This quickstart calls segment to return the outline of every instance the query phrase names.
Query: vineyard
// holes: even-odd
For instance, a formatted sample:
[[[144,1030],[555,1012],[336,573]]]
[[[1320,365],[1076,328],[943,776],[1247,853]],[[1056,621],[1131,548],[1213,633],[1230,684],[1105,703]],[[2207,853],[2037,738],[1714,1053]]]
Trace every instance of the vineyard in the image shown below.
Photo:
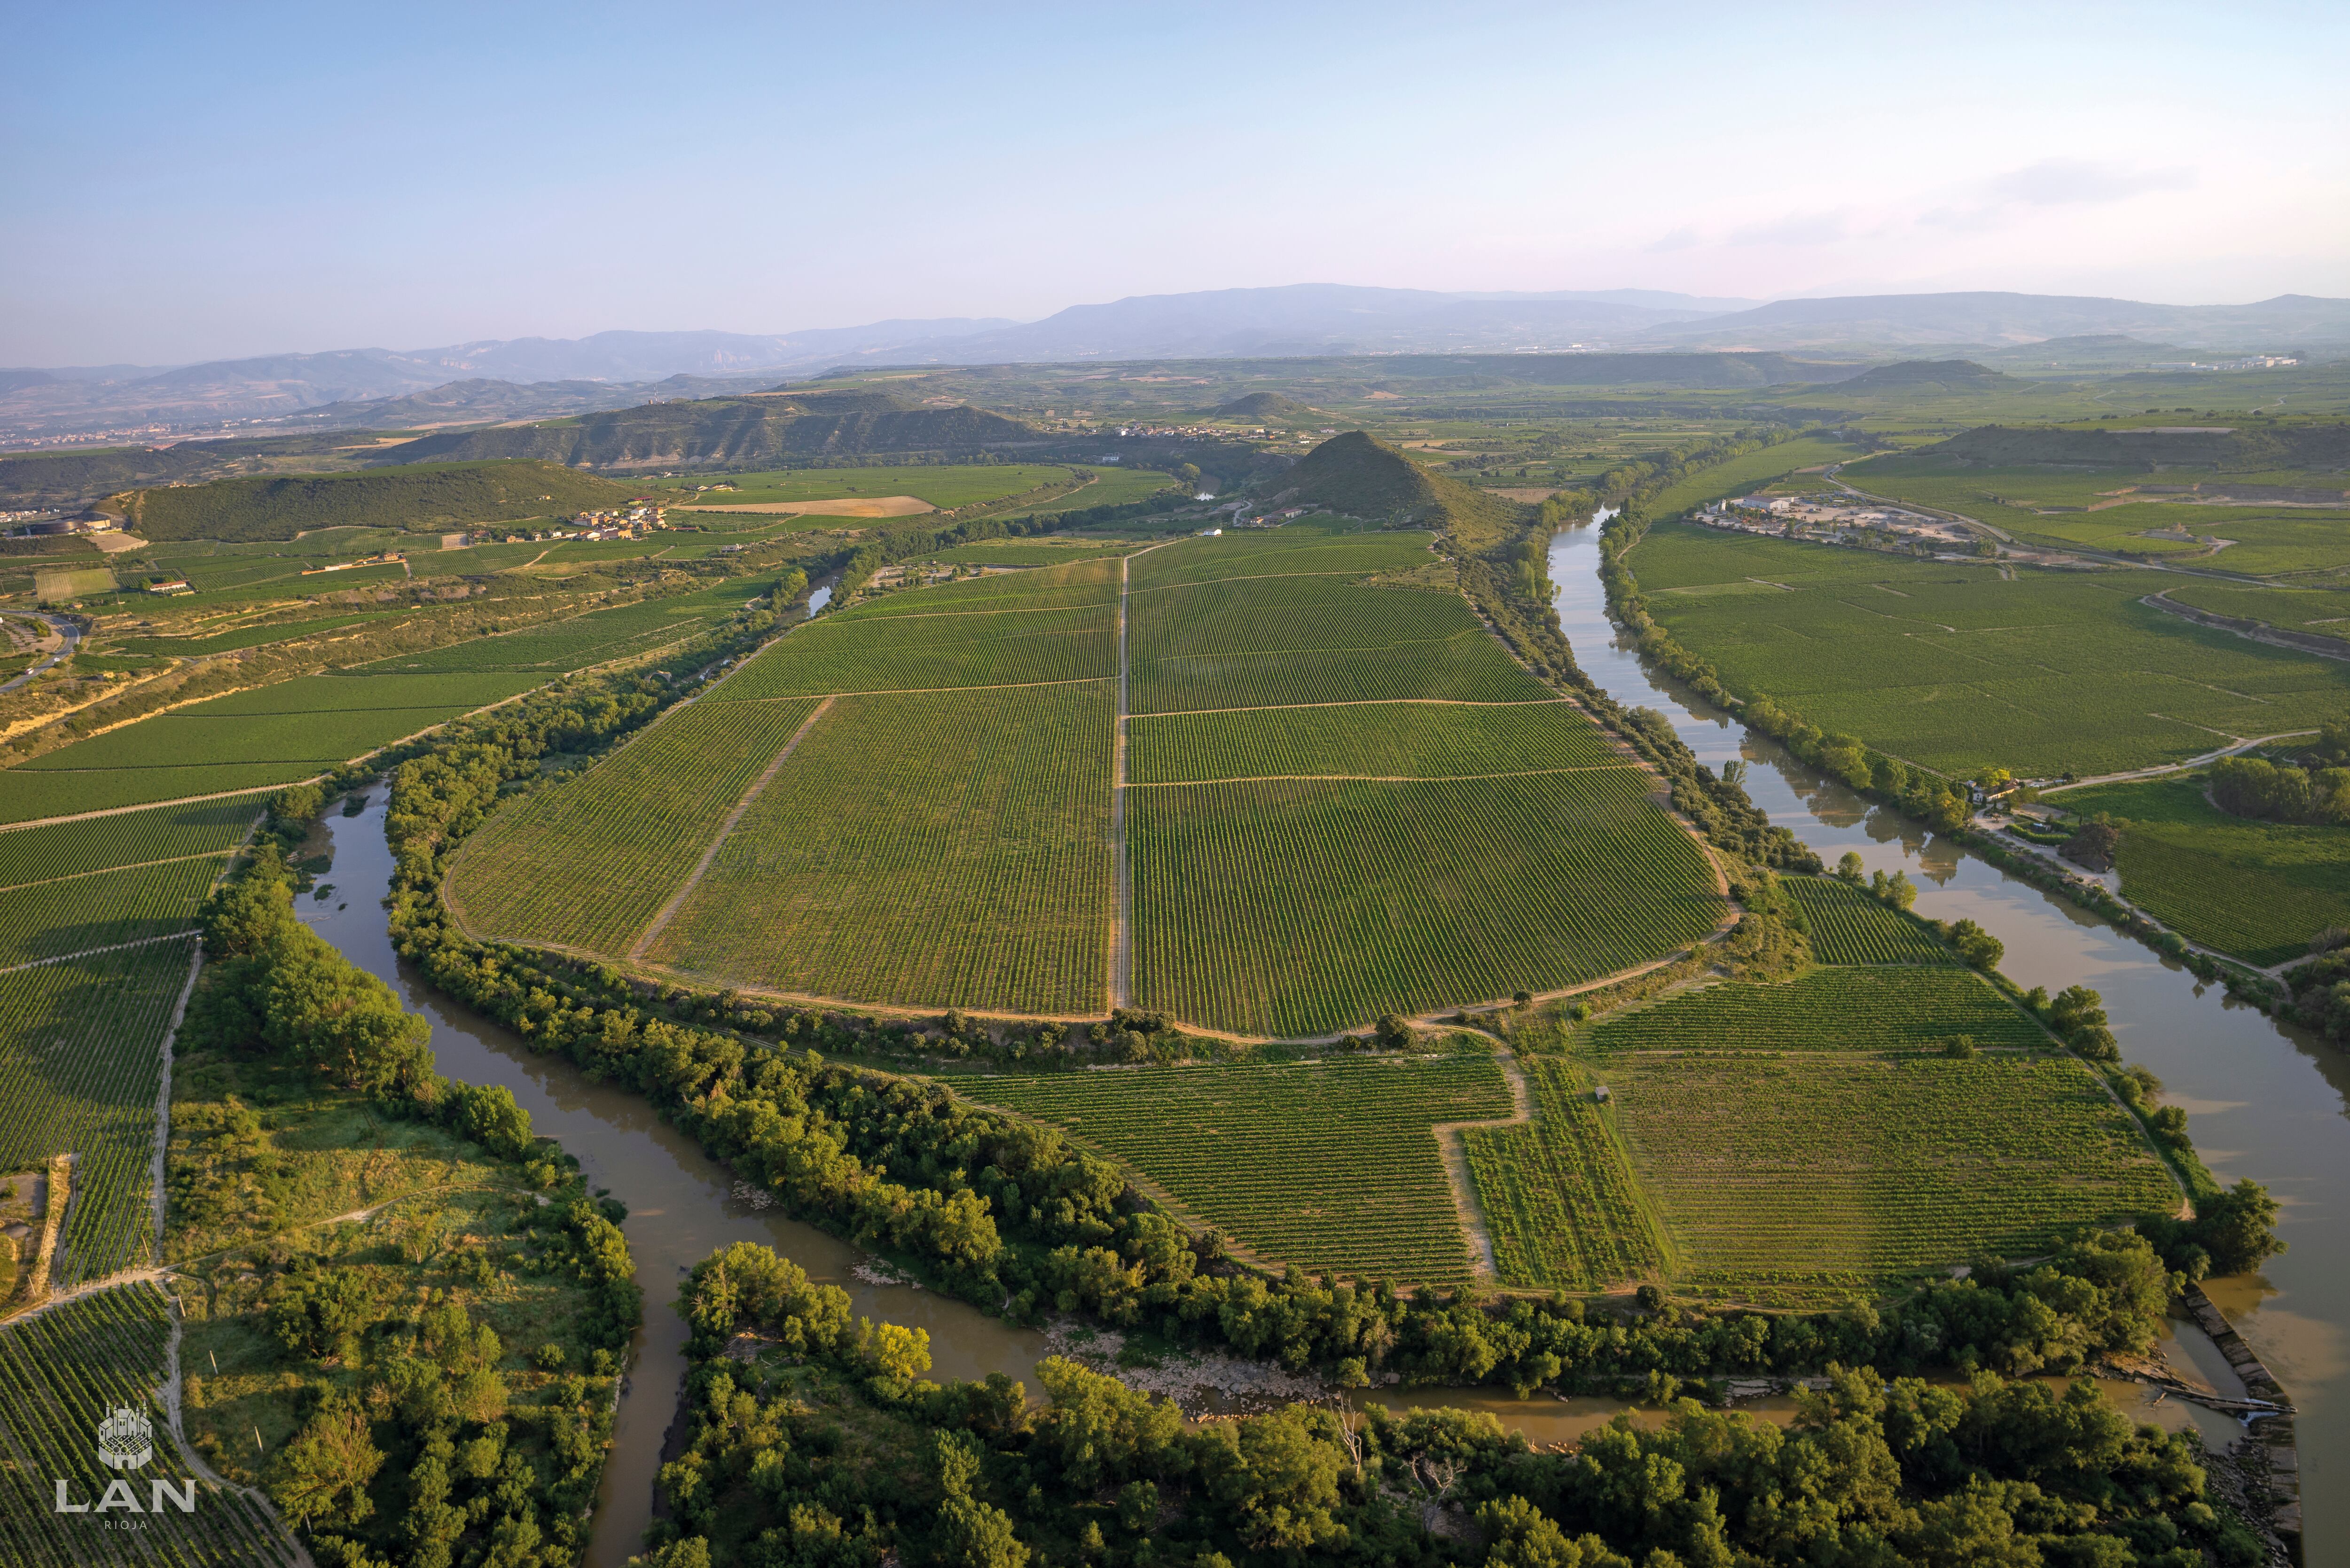
[[[1491,1055],[1475,1054],[1430,1058],[1338,1058],[1310,1064],[1148,1068],[955,1081],[967,1096],[1065,1127],[1082,1140],[1129,1167],[1186,1210],[1272,1265],[1404,1283],[1461,1283],[1470,1278],[1471,1260],[1431,1129],[1441,1123],[1507,1116],[1512,1109],[1508,1088]]]
[[[1659,1051],[1819,1052],[1916,1052],[1939,1050],[1959,1034],[1967,1034],[1981,1047],[2053,1052],[2056,1047],[2041,1028],[1976,975],[1959,968],[1901,971],[1855,967],[1814,969],[1784,984],[1727,982],[1687,992],[1591,1026],[1582,1049],[1593,1055]]]
[[[1135,590],[1275,575],[1357,576],[1402,569],[1430,562],[1432,535],[1422,532],[1342,532],[1294,524],[1274,531],[1187,541],[1138,556],[1132,566],[1130,582]]]
[[[227,800],[164,807],[152,811],[26,828],[0,834],[0,890],[30,882],[197,855],[224,855],[242,841],[260,812],[256,802]]]
[[[0,969],[101,947],[194,929],[194,912],[223,868],[223,857],[215,855],[149,866],[96,872],[0,889]]]
[[[1955,955],[1918,920],[1862,888],[1823,877],[1789,877],[1781,884],[1804,911],[1814,956],[1819,962],[1832,965],[1955,964]]]
[[[2211,750],[2219,736],[2255,736],[2316,725],[2350,706],[2350,670],[2338,661],[2247,641],[2138,604],[2158,585],[2133,569],[2089,575],[2022,570],[2010,582],[1990,569],[1668,524],[1653,529],[1629,557],[1656,618],[1692,651],[1712,661],[1732,692],[1772,695],[1825,730],[1852,732],[1876,749],[1961,778],[1997,764],[2022,775],[2089,774],[2180,760]],[[1702,589],[1752,579],[1795,590],[1713,594]]]
[[[164,1034],[191,969],[193,938],[147,945],[0,973],[0,1102],[11,1109],[0,1127],[0,1170],[26,1169],[56,1154],[75,1153],[72,1207],[54,1284],[62,1289],[144,1262],[152,1247],[151,1167]]]
[[[2116,861],[2125,897],[2188,938],[2264,967],[2305,954],[2312,936],[2330,927],[2350,927],[2350,827],[2276,823],[2234,816],[2217,809],[2205,796],[2206,778],[2197,774],[2130,784],[2093,786],[2054,795],[2051,802],[2085,815],[2109,813],[2123,829]]]
[[[0,825],[236,791],[257,792],[311,775],[318,770],[306,763],[243,763],[205,766],[162,766],[109,771],[40,772],[20,766],[0,770]],[[258,799],[243,802],[249,810],[258,811]]]
[[[1383,703],[1137,717],[1129,725],[1129,778],[1137,785],[1248,778],[1351,775],[1376,778],[1439,778],[1553,769],[1632,766],[1578,711],[1562,701],[1529,701],[1485,706]]]
[[[1493,702],[1543,700],[1550,694],[1510,659],[1458,596],[1408,589],[1364,587],[1323,576],[1260,576],[1134,592],[1130,599],[1131,701],[1137,714],[1415,698]],[[1180,545],[1143,558],[1179,554]]]
[[[1318,780],[1205,784],[1132,791],[1127,838],[1134,888],[1135,993],[1139,1004],[1213,1027],[1295,1036],[1364,1026],[1378,1016],[1560,989],[1685,948],[1712,931],[1721,909],[1704,853],[1648,798],[1646,774],[1621,768],[1461,781],[1374,783]]]
[[[140,1283],[99,1293],[0,1328],[0,1556],[14,1564],[69,1563],[92,1568],[163,1563],[181,1568],[251,1568],[257,1564],[294,1564],[302,1555],[265,1511],[247,1497],[193,1476],[172,1439],[166,1412],[154,1396],[168,1373],[169,1304],[154,1286]],[[97,1428],[119,1407],[147,1416],[153,1429],[152,1460],[126,1476],[98,1463]],[[126,1480],[142,1513],[59,1513],[54,1507],[60,1481],[71,1500],[88,1507],[117,1480]],[[183,1512],[177,1501],[192,1489],[194,1507]],[[174,1496],[160,1500],[154,1487],[168,1482]]]
[[[359,668],[368,672],[454,674],[497,671],[556,674],[643,652],[712,631],[752,599],[774,591],[772,582],[732,582],[691,594],[647,600],[491,637],[474,639],[427,652],[388,659]]]
[[[587,774],[546,788],[495,817],[466,844],[450,877],[450,897],[480,934],[520,940],[541,940],[614,956],[625,954],[667,899],[681,886],[739,800],[819,704],[814,698],[795,701],[686,704]]]
[[[843,697],[817,722],[719,850],[704,877],[648,952],[654,962],[732,983],[861,1001],[1095,1014],[1105,1009],[1111,877],[1108,836],[1113,701],[1110,683],[1100,680],[1051,689]]]
[[[1504,1285],[1597,1292],[1623,1280],[1660,1277],[1667,1265],[1659,1233],[1627,1161],[1612,1110],[1596,1101],[1588,1075],[1573,1063],[1539,1056],[1522,1061],[1534,1098],[1533,1120],[1522,1126],[1469,1130],[1463,1136],[1472,1178],[1493,1244],[1497,1272]]]
[[[714,690],[706,701],[729,701],[849,692],[1012,685],[1108,679],[1116,670],[1114,606],[1097,606],[1064,610],[1018,610],[820,618],[775,641]],[[906,594],[908,604],[939,589]]]
[[[973,613],[1002,610],[1043,611],[1114,606],[1118,596],[1118,562],[1111,557],[1078,561],[1036,571],[984,576],[941,584],[915,593],[894,593],[849,605],[827,618],[836,621]]]
[[[1988,1055],[1968,1060],[1819,1051],[1773,1057],[1752,1053],[1639,1055],[1608,1062],[1606,1071],[1631,1158],[1672,1234],[1680,1287],[1782,1305],[1817,1303],[1988,1255],[2020,1257],[2043,1251],[2075,1228],[2176,1210],[2180,1196],[2132,1121],[2088,1069],[2069,1056]]]

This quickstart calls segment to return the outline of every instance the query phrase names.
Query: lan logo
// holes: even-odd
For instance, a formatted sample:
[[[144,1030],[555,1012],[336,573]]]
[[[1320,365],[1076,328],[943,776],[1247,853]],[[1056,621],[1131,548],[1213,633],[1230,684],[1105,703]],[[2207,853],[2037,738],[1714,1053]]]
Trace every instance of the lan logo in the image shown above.
[[[192,1477],[177,1485],[160,1477],[151,1480],[150,1503],[142,1509],[127,1477],[117,1476],[95,1503],[71,1501],[69,1480],[56,1479],[54,1511],[61,1513],[106,1513],[118,1510],[135,1513],[162,1512],[167,1500],[183,1512],[192,1512],[195,1501],[195,1482]],[[101,1466],[119,1471],[135,1470],[148,1465],[154,1457],[151,1422],[144,1413],[120,1406],[98,1425],[97,1458]]]

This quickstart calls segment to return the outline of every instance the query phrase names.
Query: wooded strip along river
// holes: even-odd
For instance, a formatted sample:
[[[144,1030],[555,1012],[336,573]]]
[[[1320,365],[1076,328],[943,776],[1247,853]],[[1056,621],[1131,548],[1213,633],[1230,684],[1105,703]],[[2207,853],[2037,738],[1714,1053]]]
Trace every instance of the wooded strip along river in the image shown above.
[[[2281,1231],[2293,1248],[2254,1280],[2219,1282],[2210,1291],[2297,1400],[2310,1563],[2335,1562],[2346,1502],[2332,1483],[2345,1477],[2343,1385],[2350,1226],[2336,1195],[2350,1172],[2350,1128],[2343,1087],[2350,1082],[2341,1054],[2239,1006],[2088,914],[2019,882],[1816,775],[1768,742],[1656,681],[1614,638],[1596,576],[1596,531],[1586,525],[1558,535],[1550,559],[1563,623],[1580,665],[1622,702],[1659,710],[1709,764],[1750,759],[1749,790],[1758,804],[1830,860],[1856,848],[1873,869],[1909,869],[1922,914],[1977,919],[2007,944],[2003,969],[2025,986],[2085,983],[2101,990],[2126,1058],[2153,1067],[2190,1115],[2199,1152],[2224,1182],[2246,1174],[2269,1184],[2286,1208]],[[852,1296],[856,1312],[926,1329],[939,1378],[1004,1373],[1031,1384],[1046,1339],[930,1292],[858,1281],[858,1250],[760,1202],[631,1091],[599,1084],[441,997],[395,960],[380,902],[391,873],[380,785],[359,816],[329,816],[335,897],[299,904],[306,921],[431,1022],[438,1070],[463,1082],[505,1085],[531,1116],[533,1127],[578,1157],[588,1178],[629,1206],[626,1233],[646,1296],[645,1325],[619,1414],[588,1561],[593,1568],[619,1568],[649,1521],[662,1440],[675,1413],[687,1331],[673,1304],[685,1269],[732,1241],[763,1241]],[[1390,1402],[1485,1408],[1541,1441],[1572,1437],[1623,1407],[1605,1399],[1513,1401],[1504,1392],[1426,1390],[1378,1394]],[[2176,1403],[2133,1412],[2176,1422],[2186,1414]],[[2183,1347],[2210,1369],[2209,1344],[2189,1334]],[[2207,1439],[2223,1439],[2230,1424],[2203,1413]]]

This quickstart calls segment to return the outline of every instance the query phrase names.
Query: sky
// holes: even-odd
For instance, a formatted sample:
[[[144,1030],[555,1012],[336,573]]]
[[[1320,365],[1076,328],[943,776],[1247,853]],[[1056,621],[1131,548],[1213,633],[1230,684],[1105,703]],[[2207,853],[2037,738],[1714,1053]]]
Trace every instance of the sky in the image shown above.
[[[0,365],[172,364],[220,357],[638,329],[780,332],[894,317],[1041,317],[1067,306],[1144,294],[1311,282],[1468,290],[1653,288],[1735,297],[2002,288],[2204,305],[2350,289],[2350,5],[184,5],[0,2],[16,69],[0,106]]]

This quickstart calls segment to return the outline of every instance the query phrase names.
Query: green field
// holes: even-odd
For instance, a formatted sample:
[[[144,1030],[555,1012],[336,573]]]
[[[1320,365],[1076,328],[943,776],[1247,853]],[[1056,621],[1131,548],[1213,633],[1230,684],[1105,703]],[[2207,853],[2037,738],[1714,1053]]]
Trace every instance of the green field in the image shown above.
[[[165,1381],[173,1314],[163,1291],[144,1282],[96,1293],[0,1329],[0,1429],[8,1435],[9,1462],[0,1465],[0,1555],[16,1564],[75,1564],[96,1568],[164,1563],[193,1568],[284,1568],[308,1560],[260,1506],[242,1492],[193,1476],[169,1437],[169,1417],[153,1393]],[[93,1434],[113,1410],[123,1407],[151,1417],[155,1429],[152,1459],[129,1480],[140,1514],[112,1514],[117,1529],[92,1526],[95,1514],[62,1514],[55,1509],[57,1485],[85,1509],[97,1502],[120,1473],[99,1465]],[[175,1500],[157,1500],[151,1488],[159,1481],[171,1483]],[[183,1512],[175,1498],[187,1495],[192,1488],[195,1506]]]
[[[2350,592],[2319,587],[2305,588],[2258,587],[2202,579],[2185,581],[2164,591],[2164,597],[2215,615],[2261,621],[2288,631],[2350,641]]]
[[[921,558],[951,564],[1030,567],[1056,566],[1103,556],[1120,556],[1135,546],[1093,540],[1007,539],[955,546]]]
[[[1957,962],[1955,956],[1918,920],[1859,888],[1823,877],[1788,877],[1781,884],[1804,909],[1815,958],[1822,963],[1840,965],[1916,964],[1946,965]]]
[[[27,1169],[57,1154],[74,1153],[73,1199],[54,1282],[63,1288],[148,1262],[153,1243],[151,1166],[165,1032],[188,978],[194,943],[192,936],[0,972],[0,1099],[10,1110],[0,1121],[0,1170]]]
[[[588,773],[546,787],[501,814],[468,840],[449,878],[448,896],[473,930],[485,937],[552,942],[611,956],[626,955],[662,905],[683,883],[739,800],[818,705],[816,699],[726,703],[698,701],[681,706]]]
[[[638,493],[629,486],[546,462],[494,462],[419,464],[341,474],[256,476],[128,492],[111,499],[127,512],[132,530],[150,540],[289,541],[304,531],[345,526],[423,530],[618,505]]]
[[[2054,1049],[2041,1027],[1971,972],[1954,967],[1911,971],[1838,966],[1815,968],[1783,984],[1725,983],[1678,993],[1669,1001],[1613,1017],[1590,1027],[1587,1051],[1596,1056],[1691,1050],[1787,1053],[1833,1052],[1910,1053],[1939,1051],[1961,1033],[1981,1048],[2031,1051]]]
[[[725,506],[907,495],[944,510],[992,501],[1071,480],[1070,470],[1057,465],[1001,464],[905,465],[788,470],[720,475],[690,475],[645,481],[647,488],[672,504],[722,509]],[[699,485],[734,485],[733,492],[696,489]],[[1163,485],[1166,477],[1152,475]]]
[[[1577,1063],[1536,1056],[1523,1062],[1533,1100],[1533,1120],[1518,1127],[1477,1129],[1463,1134],[1468,1161],[1494,1247],[1497,1273],[1510,1286],[1598,1291],[1627,1279],[1657,1279],[1668,1269],[1663,1233],[1630,1168],[1612,1107],[1595,1101],[1588,1075]]]
[[[0,832],[0,888],[133,865],[225,852],[242,841],[259,813],[256,802],[230,800],[160,808],[153,811]]]
[[[1431,1058],[1337,1058],[1308,1064],[1189,1066],[952,1080],[962,1095],[1058,1125],[1133,1169],[1180,1206],[1271,1265],[1400,1283],[1463,1283],[1471,1273],[1471,1255],[1446,1179],[1433,1127],[1440,1123],[1508,1116],[1512,1099],[1492,1056],[1478,1053]]]
[[[2341,495],[2339,473],[2246,475],[2231,488],[2250,492],[2235,504],[2220,504],[2196,495],[2229,496],[2231,483],[2200,469],[2156,473],[2121,470],[1970,466],[1921,454],[1875,458],[1845,470],[1843,479],[1860,490],[1961,514],[1997,527],[2029,544],[2152,556],[2201,555],[2210,547],[2194,540],[2149,537],[2149,533],[2179,533],[2235,542],[2208,557],[2212,569],[2257,575],[2329,569],[2350,563],[2350,507],[2281,506],[2257,499],[2261,488],[2276,487]]]
[[[1114,702],[1109,681],[1042,689],[843,697],[818,721],[724,842],[701,882],[648,951],[653,962],[732,984],[860,1001],[1093,1015],[1105,1011],[1111,883],[1108,830]]]
[[[363,613],[318,618],[244,628],[197,637],[128,637],[110,639],[109,647],[128,653],[196,657],[241,649],[327,632],[376,619],[378,615]]]
[[[1623,767],[1497,778],[1396,783],[1314,779],[1170,786],[1131,791],[1127,822],[1134,894],[1134,992],[1139,1004],[1218,1028],[1290,1037],[1366,1026],[1384,1012],[1419,1013],[1451,1005],[1564,989],[1684,948],[1711,932],[1722,910],[1703,851],[1650,800],[1648,775]]]
[[[1055,682],[1107,680],[1115,675],[1115,608],[1105,605],[1065,610],[1028,610],[842,618],[827,615],[798,628],[755,657],[707,699],[717,702],[848,692],[1034,685]]]
[[[1577,768],[1634,767],[1572,704],[1540,700],[1478,706],[1410,701],[1138,716],[1129,722],[1129,780],[1137,785],[1311,776],[1429,779]]]
[[[1010,508],[1040,517],[1099,506],[1126,504],[1145,499],[1170,486],[1173,482],[1168,474],[1150,471],[1097,466],[1093,482],[1076,490],[1030,507]]]
[[[2283,824],[2238,817],[2220,810],[2206,798],[2204,775],[2199,774],[2064,791],[2048,797],[2049,804],[2088,816],[2108,813],[2123,831],[2116,863],[2125,897],[2189,939],[2265,968],[2304,955],[2312,936],[2330,927],[2350,928],[2350,827]]]
[[[2098,774],[2183,760],[2235,739],[2312,727],[2350,707],[2350,664],[2258,644],[2141,605],[2138,597],[2178,579],[2134,569],[2085,574],[2016,569],[2012,582],[1991,567],[1904,560],[1875,553],[1666,524],[1654,529],[1628,557],[1657,619],[1689,649],[1715,664],[1725,685],[1742,698],[1763,692],[1826,730],[1850,732],[1878,751],[1958,778],[2002,765],[2022,776]]]
[[[202,857],[151,866],[99,871],[0,889],[0,968],[110,945],[193,930],[195,909],[224,867],[220,857]]]

